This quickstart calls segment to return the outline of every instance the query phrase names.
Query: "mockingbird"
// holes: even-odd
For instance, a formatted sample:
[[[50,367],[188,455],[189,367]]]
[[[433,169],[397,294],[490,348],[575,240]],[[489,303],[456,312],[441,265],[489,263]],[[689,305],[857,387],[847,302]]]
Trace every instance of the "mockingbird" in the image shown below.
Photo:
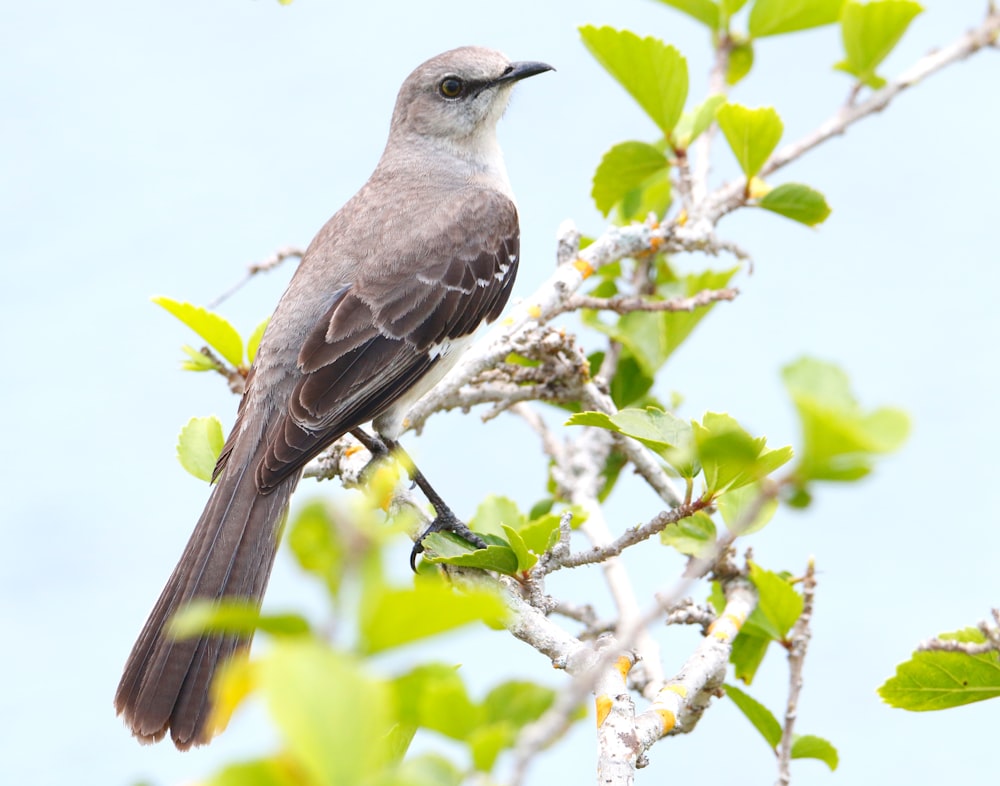
[[[181,607],[194,599],[241,599],[260,604],[274,559],[280,525],[304,465],[337,438],[371,420],[386,446],[394,447],[408,409],[452,367],[480,323],[495,320],[508,299],[518,266],[519,232],[517,211],[496,137],[496,126],[517,81],[552,69],[542,62],[511,62],[498,51],[469,47],[448,51],[422,64],[404,81],[397,98],[384,153],[366,185],[317,233],[273,314],[247,379],[237,418],[216,466],[214,489],[186,547],[130,654],[115,697],[115,707],[135,736],[145,743],[161,739],[168,731],[179,749],[209,742],[209,685],[220,662],[249,646],[251,637],[219,634],[178,640],[166,633],[167,620]],[[432,491],[427,494],[438,516],[432,527],[467,531]]]

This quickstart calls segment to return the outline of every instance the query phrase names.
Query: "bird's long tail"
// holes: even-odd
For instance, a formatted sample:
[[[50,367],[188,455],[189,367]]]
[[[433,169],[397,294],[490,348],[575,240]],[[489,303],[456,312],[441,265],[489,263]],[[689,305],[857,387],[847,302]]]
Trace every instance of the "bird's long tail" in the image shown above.
[[[169,734],[180,750],[208,742],[214,731],[207,726],[211,709],[209,687],[220,662],[249,646],[251,637],[219,634],[183,639],[172,638],[166,627],[173,614],[192,600],[239,599],[260,605],[275,557],[281,525],[299,474],[285,480],[266,495],[258,494],[251,462],[235,465],[231,462],[217,484],[176,568],[173,572],[133,648],[116,693],[115,707],[135,736],[144,742],[154,742]]]

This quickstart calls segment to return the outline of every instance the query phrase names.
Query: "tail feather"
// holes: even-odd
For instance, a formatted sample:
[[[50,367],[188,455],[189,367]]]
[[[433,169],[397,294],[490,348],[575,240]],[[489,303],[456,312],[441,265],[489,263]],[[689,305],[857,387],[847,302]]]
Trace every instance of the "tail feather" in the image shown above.
[[[171,616],[186,604],[197,599],[239,598],[260,606],[274,560],[281,524],[299,475],[289,477],[266,495],[259,494],[254,480],[253,461],[241,466],[231,463],[218,482],[179,561],[138,638],[129,657],[115,697],[115,707],[135,736],[145,743],[162,739],[169,730],[176,747],[183,749],[210,741],[212,730],[206,727],[210,712],[209,686],[219,664],[250,645],[250,636],[216,635],[174,640],[165,630]]]

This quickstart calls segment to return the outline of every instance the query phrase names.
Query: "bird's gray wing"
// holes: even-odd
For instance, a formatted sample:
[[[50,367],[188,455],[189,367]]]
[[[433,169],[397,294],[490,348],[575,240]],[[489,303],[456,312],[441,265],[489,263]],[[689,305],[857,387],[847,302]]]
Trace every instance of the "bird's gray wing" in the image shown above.
[[[306,337],[297,362],[301,375],[287,403],[287,409],[269,429],[268,447],[256,471],[258,488],[264,493],[298,470],[336,438],[383,413],[439,361],[446,344],[473,333],[481,323],[497,319],[509,297],[518,265],[519,235],[516,207],[508,198],[496,192],[468,189],[460,200],[441,207],[452,214],[445,222],[438,213],[435,229],[423,242],[398,253],[397,258],[361,269],[354,283],[338,292],[326,313]]]

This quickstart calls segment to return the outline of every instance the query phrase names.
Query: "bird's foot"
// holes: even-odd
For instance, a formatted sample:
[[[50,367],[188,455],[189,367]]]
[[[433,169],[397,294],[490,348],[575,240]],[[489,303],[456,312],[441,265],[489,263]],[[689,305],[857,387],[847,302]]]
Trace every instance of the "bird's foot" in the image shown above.
[[[423,532],[417,538],[412,549],[410,559],[411,569],[416,573],[416,559],[424,550],[423,540],[429,535],[436,532],[451,532],[479,549],[484,549],[489,546],[479,535],[474,532],[463,522],[446,506],[442,506],[442,509],[437,509],[437,516]]]

